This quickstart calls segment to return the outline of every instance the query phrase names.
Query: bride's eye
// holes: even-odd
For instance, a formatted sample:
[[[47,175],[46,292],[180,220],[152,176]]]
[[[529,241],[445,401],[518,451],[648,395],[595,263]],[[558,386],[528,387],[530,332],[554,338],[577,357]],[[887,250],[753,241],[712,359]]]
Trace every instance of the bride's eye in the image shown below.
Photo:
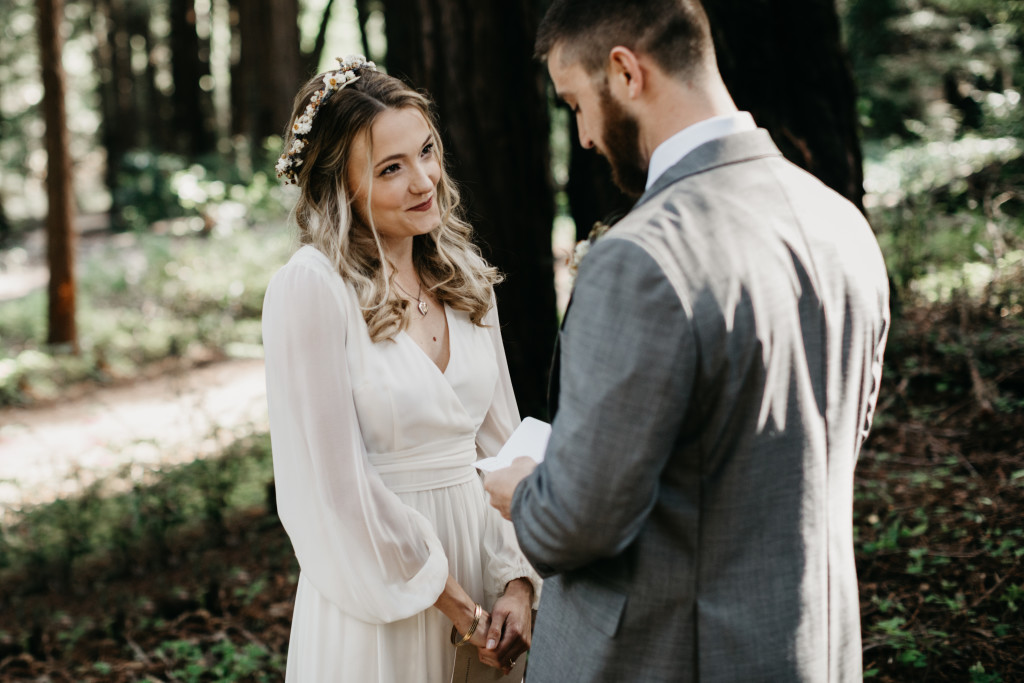
[[[383,169],[380,174],[382,176],[393,174],[399,170],[400,165],[396,163],[388,166]]]
[[[428,156],[434,152],[434,143],[430,143],[425,146],[421,152],[422,156]]]

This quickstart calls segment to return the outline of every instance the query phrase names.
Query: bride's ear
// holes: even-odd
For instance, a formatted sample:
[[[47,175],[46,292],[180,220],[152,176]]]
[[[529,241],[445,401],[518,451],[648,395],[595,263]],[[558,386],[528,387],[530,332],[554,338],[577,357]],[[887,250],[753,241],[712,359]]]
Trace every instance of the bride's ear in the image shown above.
[[[640,60],[636,53],[624,46],[616,46],[609,52],[608,81],[610,90],[621,99],[638,99],[644,88],[646,75]]]

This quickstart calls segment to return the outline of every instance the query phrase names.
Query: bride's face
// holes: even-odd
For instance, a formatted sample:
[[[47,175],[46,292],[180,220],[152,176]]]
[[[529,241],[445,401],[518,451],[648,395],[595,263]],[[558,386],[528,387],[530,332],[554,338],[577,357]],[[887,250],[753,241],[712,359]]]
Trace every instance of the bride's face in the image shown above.
[[[440,225],[440,213],[437,203],[436,191],[441,175],[441,169],[432,132],[422,114],[413,107],[382,112],[371,127],[369,144],[364,136],[354,141],[348,169],[349,187],[353,188],[357,213],[362,216],[372,215],[374,225],[384,241],[391,242],[430,232]]]

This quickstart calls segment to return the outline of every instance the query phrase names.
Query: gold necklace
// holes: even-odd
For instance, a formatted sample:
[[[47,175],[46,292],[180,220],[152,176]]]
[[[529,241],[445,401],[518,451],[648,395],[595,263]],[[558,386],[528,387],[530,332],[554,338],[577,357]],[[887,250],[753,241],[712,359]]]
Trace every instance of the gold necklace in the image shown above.
[[[421,315],[422,316],[426,316],[428,312],[428,307],[427,302],[421,299],[420,297],[422,293],[422,280],[419,280],[419,289],[417,294],[415,297],[405,290],[398,281],[396,277],[394,282],[401,292],[410,298],[415,298],[417,302],[417,308]]]

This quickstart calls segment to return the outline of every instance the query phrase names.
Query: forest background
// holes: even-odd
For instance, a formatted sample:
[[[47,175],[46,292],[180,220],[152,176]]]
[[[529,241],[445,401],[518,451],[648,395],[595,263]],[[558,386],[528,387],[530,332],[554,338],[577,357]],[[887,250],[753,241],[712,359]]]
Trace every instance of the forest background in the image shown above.
[[[266,283],[295,246],[286,222],[294,193],[280,186],[272,172],[294,93],[304,78],[349,53],[365,53],[389,71],[427,89],[437,104],[447,150],[485,254],[509,276],[500,293],[506,345],[523,414],[544,417],[546,374],[565,291],[564,258],[595,222],[619,216],[630,204],[610,186],[605,162],[575,145],[575,130],[530,53],[543,0],[481,3],[464,0],[37,0],[5,0],[0,11],[0,469],[0,604],[0,680],[105,681],[256,681],[281,679],[297,566],[275,515],[266,421],[205,422],[203,437],[171,458],[155,457],[168,446],[154,435],[101,444],[62,481],[42,486],[28,474],[32,421],[71,402],[99,404],[123,388],[260,361],[260,307]],[[1024,418],[1024,104],[1024,2],[1015,0],[708,0],[721,67],[738,104],[770,130],[785,154],[865,209],[885,254],[893,293],[893,323],[875,426],[856,473],[855,516],[866,679],[992,682],[1024,678]],[[62,82],[67,138],[59,138],[53,84]]]

